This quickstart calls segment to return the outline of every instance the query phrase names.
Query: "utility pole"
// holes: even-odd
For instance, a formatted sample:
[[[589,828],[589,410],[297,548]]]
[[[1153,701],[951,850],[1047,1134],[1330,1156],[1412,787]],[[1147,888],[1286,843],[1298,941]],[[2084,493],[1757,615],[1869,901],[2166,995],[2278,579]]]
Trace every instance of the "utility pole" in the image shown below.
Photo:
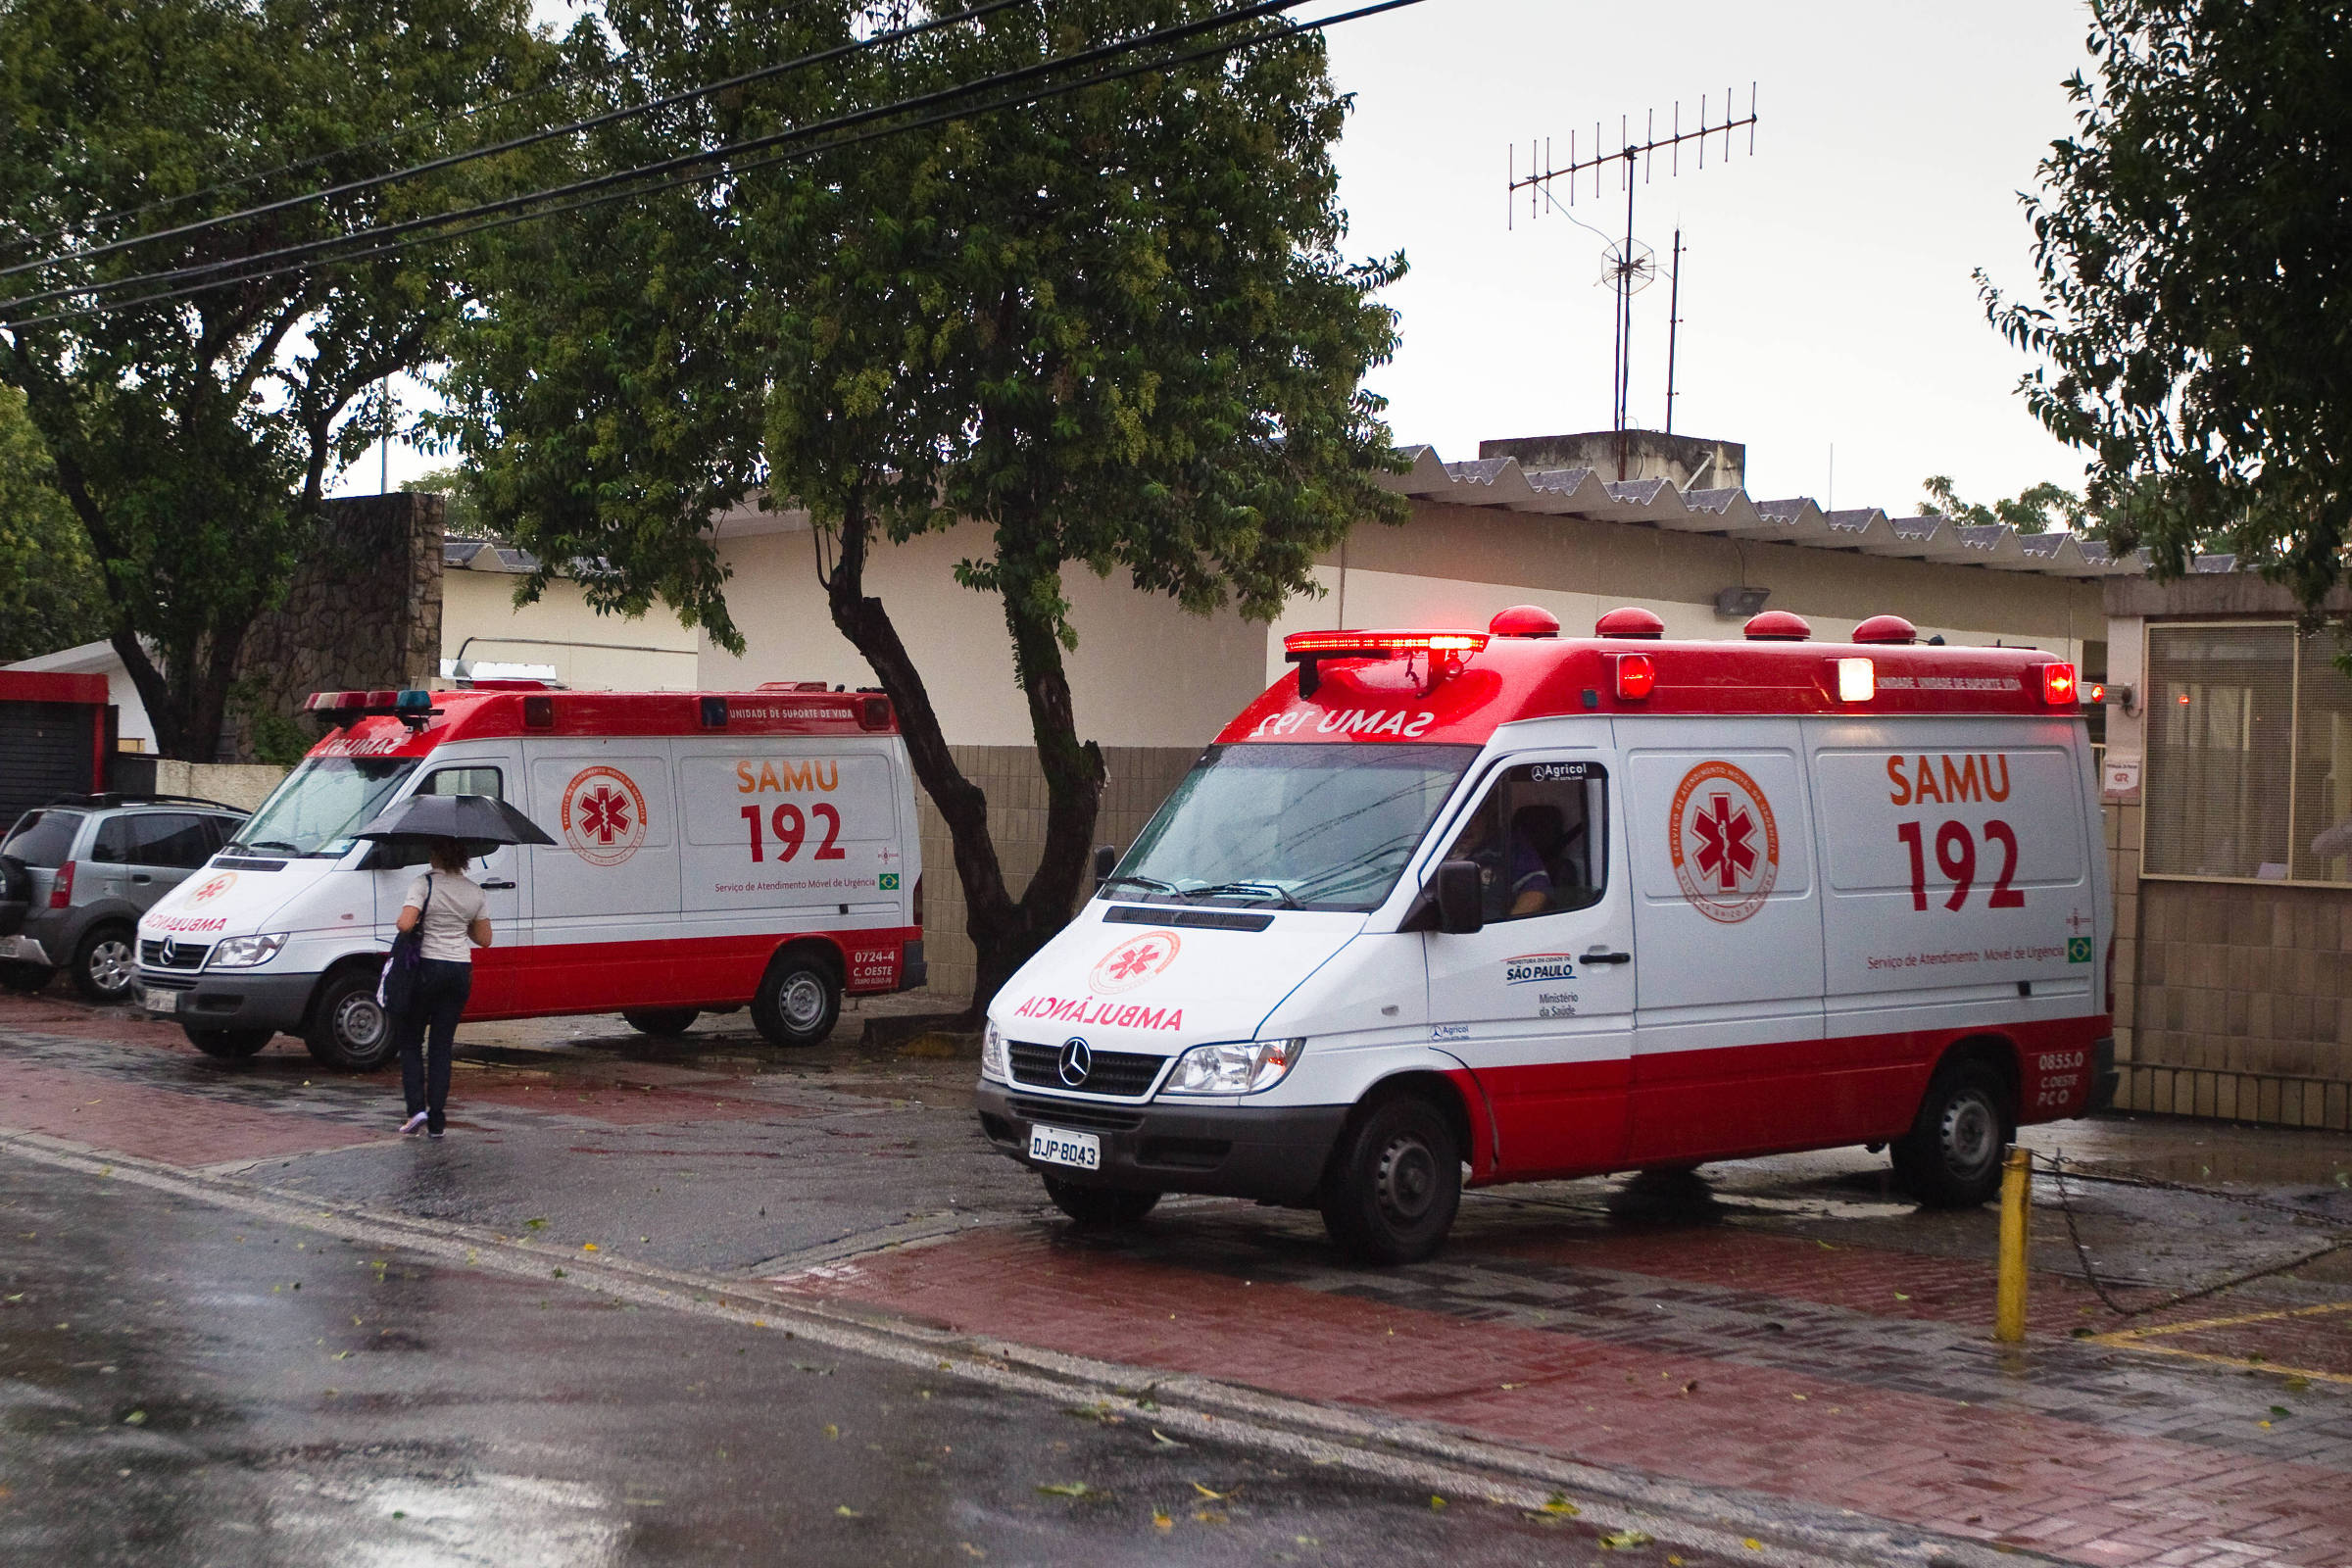
[[[1731,90],[1724,95],[1725,121],[1712,124],[1709,98],[1702,94],[1698,127],[1687,131],[1680,126],[1680,103],[1676,102],[1671,133],[1661,138],[1655,133],[1654,109],[1648,113],[1644,139],[1637,144],[1630,135],[1630,117],[1622,117],[1618,149],[1603,154],[1601,128],[1596,122],[1591,156],[1579,159],[1572,131],[1565,164],[1553,164],[1547,138],[1540,154],[1531,142],[1531,172],[1523,177],[1516,174],[1515,146],[1510,157],[1506,192],[1506,227],[1515,225],[1516,198],[1522,190],[1529,192],[1531,219],[1540,217],[1544,206],[1561,207],[1550,191],[1555,181],[1564,185],[1571,208],[1578,197],[1578,175],[1591,171],[1594,200],[1602,195],[1602,168],[1616,166],[1626,200],[1624,237],[1605,252],[1601,283],[1612,288],[1616,296],[1612,378],[1613,429],[1619,433],[1618,478],[1627,477],[1630,414],[1631,296],[1655,279],[1655,256],[1634,236],[1636,184],[1649,182],[1655,152],[1670,152],[1670,174],[1679,174],[1679,150],[1684,143],[1695,143],[1699,169],[1703,170],[1709,136],[1721,136],[1722,159],[1732,157],[1735,130],[1746,128],[1751,157],[1757,121],[1755,84],[1751,82],[1750,107],[1744,117],[1733,119]],[[1670,383],[1675,332],[1670,319],[1669,340]],[[1676,248],[1679,274],[1679,227]]]

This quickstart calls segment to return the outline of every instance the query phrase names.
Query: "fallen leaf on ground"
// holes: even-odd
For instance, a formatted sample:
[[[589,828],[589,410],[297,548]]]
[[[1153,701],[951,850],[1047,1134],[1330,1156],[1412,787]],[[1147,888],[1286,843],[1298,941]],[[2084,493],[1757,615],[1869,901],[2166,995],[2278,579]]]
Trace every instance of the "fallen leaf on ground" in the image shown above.
[[[1544,1512],[1570,1517],[1577,1516],[1581,1510],[1562,1494],[1554,1493],[1547,1498],[1543,1506]]]
[[[1154,1428],[1152,1431],[1152,1436],[1156,1443],[1163,1446],[1182,1447],[1188,1445],[1168,1437]]]
[[[1198,1509],[1192,1517],[1198,1522],[1205,1524],[1223,1524],[1228,1522],[1227,1515],[1222,1512],[1210,1509]]]
[[[823,1435],[830,1440],[838,1440],[840,1434],[838,1424],[828,1423],[823,1427]]]
[[[1432,1511],[1443,1511],[1447,1505],[1446,1500],[1441,1495],[1432,1494],[1429,1499],[1429,1506]]]
[[[123,1418],[123,1424],[135,1426],[143,1425],[147,1419],[147,1413],[141,1409],[131,1412]]]
[[[1643,1532],[1628,1529],[1609,1533],[1598,1537],[1597,1544],[1604,1550],[1630,1548],[1650,1544],[1653,1538]]]
[[[1202,1497],[1212,1500],[1224,1500],[1227,1494],[1216,1492],[1198,1482],[1190,1483]]]
[[[1164,1532],[1172,1530],[1173,1520],[1169,1514],[1161,1510],[1154,1510],[1152,1517],[1152,1522],[1155,1529]]]
[[[1076,1498],[1100,1498],[1107,1496],[1107,1493],[1093,1488],[1083,1481],[1064,1483],[1039,1484],[1036,1489],[1040,1494]]]
[[[858,1518],[861,1516],[858,1512],[846,1505],[837,1505],[835,1512],[838,1516],[849,1518]]]

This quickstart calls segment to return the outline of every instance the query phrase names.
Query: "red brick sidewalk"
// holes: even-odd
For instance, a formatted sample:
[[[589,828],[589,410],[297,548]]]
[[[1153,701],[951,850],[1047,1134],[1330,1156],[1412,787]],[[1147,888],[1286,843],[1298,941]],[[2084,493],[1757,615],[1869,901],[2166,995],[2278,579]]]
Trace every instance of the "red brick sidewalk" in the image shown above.
[[[1983,1285],[1981,1266],[1739,1232],[1630,1238],[1584,1247],[1586,1264],[1619,1274],[1655,1269],[1657,1317],[1674,1319],[1676,1280],[1737,1278],[1739,1289],[1803,1308],[1818,1348],[1825,1302],[1856,1329],[1848,1373],[1761,1365],[1744,1349],[1785,1328],[1760,1306],[1749,1324],[1714,1330],[1714,1354],[1661,1348],[1580,1331],[1574,1310],[1540,1328],[1501,1310],[1488,1321],[1372,1298],[1397,1277],[1332,1273],[1311,1286],[1204,1270],[1128,1251],[1066,1245],[1063,1230],[997,1231],[787,1277],[778,1288],[795,1296],[853,1300],[974,1332],[1111,1361],[1246,1383],[1296,1397],[1367,1406],[1599,1465],[1841,1507],[1944,1533],[2102,1564],[2344,1563],[2352,1553],[2352,1472],[2214,1434],[2205,1442],[2121,1430],[2089,1396],[2068,1417],[2051,1414],[2049,1399],[1959,1396],[1984,1389],[1899,1388],[1879,1313],[1943,1320]],[[2115,1359],[2053,1337],[2013,1357],[2011,1375],[2023,1386],[2066,1375],[2044,1363]],[[2244,1431],[2255,1438],[2269,1392],[2238,1395]],[[1971,1376],[2001,1365],[1989,1350],[1967,1349]],[[2042,1311],[2044,1323],[2073,1315],[2063,1301]]]
[[[101,1151],[120,1152],[190,1167],[314,1152],[373,1141],[392,1133],[389,1124],[379,1133],[291,1110],[268,1110],[226,1102],[217,1098],[126,1083],[121,1076],[0,1059],[0,1129],[31,1132],[72,1141]]]

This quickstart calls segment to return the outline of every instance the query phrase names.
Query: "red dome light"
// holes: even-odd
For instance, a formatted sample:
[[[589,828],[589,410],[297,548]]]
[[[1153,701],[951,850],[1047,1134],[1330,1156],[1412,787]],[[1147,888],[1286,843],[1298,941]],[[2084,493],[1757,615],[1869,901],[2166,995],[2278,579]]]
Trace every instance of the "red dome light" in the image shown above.
[[[1805,641],[1811,638],[1811,627],[1802,617],[1788,612],[1767,611],[1753,617],[1744,624],[1744,635],[1749,640],[1791,641]]]
[[[1898,615],[1881,614],[1867,619],[1855,628],[1850,641],[1859,644],[1910,645],[1918,642],[1917,630],[1913,623]]]
[[[1533,605],[1521,605],[1508,608],[1496,613],[1490,622],[1489,630],[1494,636],[1537,639],[1557,638],[1561,628],[1558,618],[1549,612]]]
[[[1663,637],[1665,625],[1661,617],[1650,612],[1640,608],[1627,607],[1614,610],[1602,615],[1595,624],[1595,636],[1609,638],[1656,640]]]

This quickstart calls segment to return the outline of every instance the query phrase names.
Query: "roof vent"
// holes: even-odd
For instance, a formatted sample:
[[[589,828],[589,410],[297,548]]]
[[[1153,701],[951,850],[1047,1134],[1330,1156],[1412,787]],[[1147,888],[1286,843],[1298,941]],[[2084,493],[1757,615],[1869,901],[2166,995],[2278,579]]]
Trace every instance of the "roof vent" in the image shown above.
[[[1811,638],[1811,627],[1801,616],[1783,611],[1768,611],[1748,620],[1743,627],[1746,640],[1800,642]]]
[[[1595,636],[1609,638],[1656,640],[1662,638],[1665,628],[1662,618],[1647,610],[1628,607],[1614,610],[1602,615],[1595,624]]]
[[[1867,619],[1855,628],[1850,640],[1857,644],[1910,645],[1917,641],[1917,628],[1905,618],[1891,614],[1881,614]]]
[[[1556,638],[1561,630],[1558,618],[1550,612],[1537,606],[1521,605],[1506,609],[1494,615],[1488,630],[1496,637],[1542,639]]]

